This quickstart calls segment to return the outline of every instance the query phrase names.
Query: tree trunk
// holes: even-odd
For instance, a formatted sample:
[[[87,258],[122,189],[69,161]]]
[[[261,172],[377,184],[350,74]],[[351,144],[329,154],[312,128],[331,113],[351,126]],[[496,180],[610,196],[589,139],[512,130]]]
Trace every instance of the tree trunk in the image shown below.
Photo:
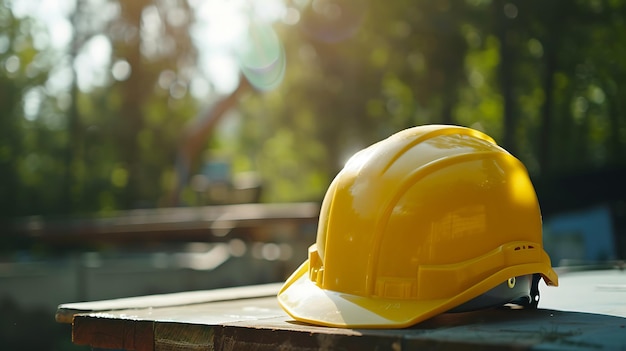
[[[134,208],[141,199],[141,185],[142,174],[140,149],[137,140],[137,136],[145,124],[141,108],[144,104],[150,92],[152,82],[147,81],[147,77],[145,73],[145,66],[141,52],[141,18],[143,10],[150,2],[146,0],[121,1],[122,17],[129,23],[131,27],[136,29],[137,33],[121,53],[129,63],[132,69],[130,77],[123,86],[123,100],[119,115],[121,148],[120,153],[128,174],[127,183],[121,196],[121,204],[124,209]]]
[[[515,103],[513,95],[513,57],[509,37],[511,35],[510,20],[505,16],[504,11],[505,1],[499,0],[494,2],[497,22],[497,33],[500,44],[499,52],[500,56],[499,73],[499,80],[503,104],[503,134],[502,145],[511,153],[515,155],[517,150],[517,146],[515,140],[516,120],[515,115]]]
[[[545,98],[541,107],[541,115],[540,138],[538,154],[539,166],[540,172],[544,175],[548,174],[552,170],[550,164],[552,152],[551,151],[551,137],[553,128],[554,82],[554,75],[556,71],[556,54],[555,41],[550,39],[545,42],[543,61],[544,61],[543,89]]]

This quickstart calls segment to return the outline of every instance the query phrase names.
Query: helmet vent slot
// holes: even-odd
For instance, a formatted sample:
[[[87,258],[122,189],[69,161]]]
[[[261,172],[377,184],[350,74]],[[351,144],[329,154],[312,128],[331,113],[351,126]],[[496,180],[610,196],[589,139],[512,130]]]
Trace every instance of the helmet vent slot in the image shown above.
[[[514,250],[516,251],[530,249],[534,249],[535,247],[531,245],[524,245],[520,246],[516,246]]]

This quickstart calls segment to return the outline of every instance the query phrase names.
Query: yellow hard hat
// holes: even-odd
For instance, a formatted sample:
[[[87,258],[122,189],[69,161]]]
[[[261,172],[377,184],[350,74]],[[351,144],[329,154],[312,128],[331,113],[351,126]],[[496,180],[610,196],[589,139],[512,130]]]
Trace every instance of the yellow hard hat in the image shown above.
[[[484,133],[465,127],[438,125],[429,125],[406,129],[355,154],[331,183],[322,204],[316,241],[309,249],[308,258],[287,280],[277,295],[283,309],[296,320],[325,326],[375,328],[406,327],[462,305],[507,282],[510,288],[516,276],[540,275],[548,285],[558,285],[558,278],[542,245],[542,221],[536,194],[523,164]]]

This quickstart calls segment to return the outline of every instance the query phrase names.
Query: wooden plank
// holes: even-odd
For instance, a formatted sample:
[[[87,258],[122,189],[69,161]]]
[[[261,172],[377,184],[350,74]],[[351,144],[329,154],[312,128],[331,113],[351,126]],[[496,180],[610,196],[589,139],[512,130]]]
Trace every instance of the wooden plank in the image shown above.
[[[110,300],[62,304],[58,307],[55,318],[57,322],[64,323],[72,323],[74,315],[79,314],[108,311],[115,311],[127,309],[141,309],[165,307],[180,306],[220,301],[245,299],[269,296],[275,296],[283,283],[271,283],[260,285],[228,288],[203,291],[197,291],[124,298]]]
[[[154,349],[154,322],[148,321],[137,321],[125,319],[121,319],[101,318],[95,321],[86,316],[75,316],[72,331],[72,340],[74,344],[110,349],[116,349],[144,351],[150,351]]]
[[[624,318],[603,315],[549,310],[513,310],[499,309],[453,314],[444,314],[408,329],[358,330],[321,327],[297,323],[281,313],[273,298],[248,299],[247,304],[239,304],[233,301],[202,305],[160,309],[156,311],[126,311],[107,316],[103,313],[77,317],[75,321],[75,340],[84,340],[90,336],[90,345],[98,347],[114,347],[130,349],[128,338],[115,342],[110,342],[114,335],[124,335],[128,326],[114,325],[130,317],[133,323],[139,323],[145,318],[155,319],[154,350],[274,350],[279,349],[294,350],[343,349],[374,350],[453,349],[496,349],[513,350],[539,348],[543,347],[561,349],[569,346],[584,349],[619,349],[626,346],[626,322]],[[89,335],[84,335],[85,328],[91,331]]]
[[[213,344],[208,347],[217,350],[244,350],[263,351],[286,350],[305,350],[309,351],[320,350],[401,350],[403,334],[390,332],[376,333],[372,331],[358,332],[350,332],[343,330],[330,332],[327,328],[317,327],[313,331],[304,332],[300,330],[251,328],[246,326],[227,326],[216,330]]]
[[[154,343],[154,350],[161,351],[179,351],[183,350],[196,351],[204,351],[211,348],[214,343],[214,332],[215,328],[202,325],[196,325],[192,324],[183,326],[177,323],[158,323],[155,328]]]
[[[608,349],[613,350],[626,349],[626,313],[619,315],[621,310],[610,306],[624,306],[624,296],[613,288],[621,286],[626,274],[618,271],[603,271],[592,273],[574,273],[561,275],[561,283],[564,288],[548,288],[542,289],[561,296],[576,296],[579,292],[575,289],[586,281],[590,288],[581,295],[589,300],[560,299],[554,294],[538,310],[490,309],[472,312],[443,314],[406,329],[347,329],[322,327],[296,322],[281,310],[274,295],[279,284],[264,286],[272,296],[254,297],[253,291],[260,291],[255,287],[238,288],[239,294],[232,294],[226,288],[215,295],[222,297],[209,301],[191,304],[180,301],[199,301],[163,296],[155,301],[160,301],[159,307],[138,307],[120,310],[95,312],[77,315],[74,320],[73,335],[75,342],[95,347],[146,350],[312,350],[329,349],[396,350],[431,349],[450,350],[463,349],[474,350],[566,349],[589,350]],[[119,301],[107,306],[106,302],[85,306],[102,309],[132,305],[134,301],[127,301],[121,305]],[[570,301],[571,305],[558,305],[560,310],[550,307],[551,301]],[[595,309],[619,314],[591,313]],[[610,292],[599,288],[607,286],[612,287]]]
[[[286,225],[284,224],[316,226],[319,213],[319,204],[308,202],[304,203],[246,204],[196,207],[148,209],[121,211],[109,217],[68,218],[48,220],[37,217],[24,218],[13,224],[16,233],[51,244],[76,245],[80,243],[105,242],[124,243],[153,241],[173,241],[208,240],[212,235],[221,236],[233,229],[246,233],[253,233],[259,228]]]

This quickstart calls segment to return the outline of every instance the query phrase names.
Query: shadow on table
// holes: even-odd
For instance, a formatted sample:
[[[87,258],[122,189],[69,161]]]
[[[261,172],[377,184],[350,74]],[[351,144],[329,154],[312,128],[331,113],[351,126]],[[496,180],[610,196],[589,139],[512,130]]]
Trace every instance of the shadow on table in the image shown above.
[[[290,342],[295,346],[314,349],[329,344],[338,349],[381,349],[399,350],[428,349],[482,349],[514,350],[525,349],[539,350],[544,349],[603,349],[618,350],[626,348],[626,318],[598,314],[540,309],[532,310],[501,308],[470,312],[442,314],[406,329],[345,329],[317,327],[295,321],[288,321],[297,331],[310,331],[310,337],[300,337],[299,343]],[[239,334],[237,341],[244,341]],[[288,333],[281,337],[288,337]]]

